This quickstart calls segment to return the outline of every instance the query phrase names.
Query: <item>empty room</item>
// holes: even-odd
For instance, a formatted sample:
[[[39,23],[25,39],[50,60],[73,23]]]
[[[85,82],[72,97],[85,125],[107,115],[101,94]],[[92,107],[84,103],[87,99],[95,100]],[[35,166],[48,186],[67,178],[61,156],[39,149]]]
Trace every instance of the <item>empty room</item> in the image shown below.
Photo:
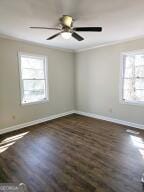
[[[144,192],[144,187],[144,0],[32,0],[0,0],[0,192]]]

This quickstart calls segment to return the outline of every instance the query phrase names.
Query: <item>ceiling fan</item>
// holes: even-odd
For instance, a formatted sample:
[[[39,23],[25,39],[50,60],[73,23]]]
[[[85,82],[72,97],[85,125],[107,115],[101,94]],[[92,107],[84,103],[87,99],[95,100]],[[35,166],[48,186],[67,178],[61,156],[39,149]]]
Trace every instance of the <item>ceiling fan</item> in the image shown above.
[[[31,27],[29,28],[36,29],[41,29],[56,30],[61,31],[46,39],[49,40],[54,39],[56,37],[60,35],[65,39],[70,39],[71,37],[71,36],[77,40],[80,41],[84,40],[84,38],[77,33],[75,32],[100,32],[102,31],[102,27],[73,27],[73,24],[74,20],[72,16],[66,15],[64,15],[59,19],[60,23],[59,27],[54,28],[44,27]]]

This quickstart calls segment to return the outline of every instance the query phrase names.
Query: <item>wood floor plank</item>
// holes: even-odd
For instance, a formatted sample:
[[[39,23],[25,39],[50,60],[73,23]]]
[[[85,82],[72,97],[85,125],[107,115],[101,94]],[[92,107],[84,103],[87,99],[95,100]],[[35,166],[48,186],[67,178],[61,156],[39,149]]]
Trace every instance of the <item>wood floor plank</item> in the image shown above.
[[[141,135],[135,135],[125,132],[128,127],[104,121],[73,114],[68,116],[64,117],[27,128],[0,136],[0,182],[22,182],[26,184],[30,192],[142,192],[143,190],[140,180],[141,175],[144,171],[144,131],[139,130]]]

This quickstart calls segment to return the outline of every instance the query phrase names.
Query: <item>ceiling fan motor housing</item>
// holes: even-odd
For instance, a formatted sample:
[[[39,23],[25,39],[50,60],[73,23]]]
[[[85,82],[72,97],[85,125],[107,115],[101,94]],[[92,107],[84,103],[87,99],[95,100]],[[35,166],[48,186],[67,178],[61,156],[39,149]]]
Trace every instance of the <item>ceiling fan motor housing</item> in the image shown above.
[[[67,15],[63,15],[61,19],[60,20],[63,27],[66,27],[71,28],[73,23],[73,18],[71,16]]]

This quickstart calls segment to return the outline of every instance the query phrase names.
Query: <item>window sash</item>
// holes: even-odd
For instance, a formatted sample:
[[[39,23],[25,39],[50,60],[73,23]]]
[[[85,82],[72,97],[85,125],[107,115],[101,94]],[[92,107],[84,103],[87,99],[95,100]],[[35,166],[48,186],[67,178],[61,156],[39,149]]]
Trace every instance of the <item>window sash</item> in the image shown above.
[[[34,78],[30,79],[28,78],[24,78],[26,79],[22,79],[22,81],[27,80],[34,80],[32,81],[37,80],[44,80],[45,82],[45,78],[39,79],[41,78]]]
[[[23,70],[22,68],[23,73],[22,71],[22,79],[45,79],[45,76],[44,69],[40,70],[24,68]]]

